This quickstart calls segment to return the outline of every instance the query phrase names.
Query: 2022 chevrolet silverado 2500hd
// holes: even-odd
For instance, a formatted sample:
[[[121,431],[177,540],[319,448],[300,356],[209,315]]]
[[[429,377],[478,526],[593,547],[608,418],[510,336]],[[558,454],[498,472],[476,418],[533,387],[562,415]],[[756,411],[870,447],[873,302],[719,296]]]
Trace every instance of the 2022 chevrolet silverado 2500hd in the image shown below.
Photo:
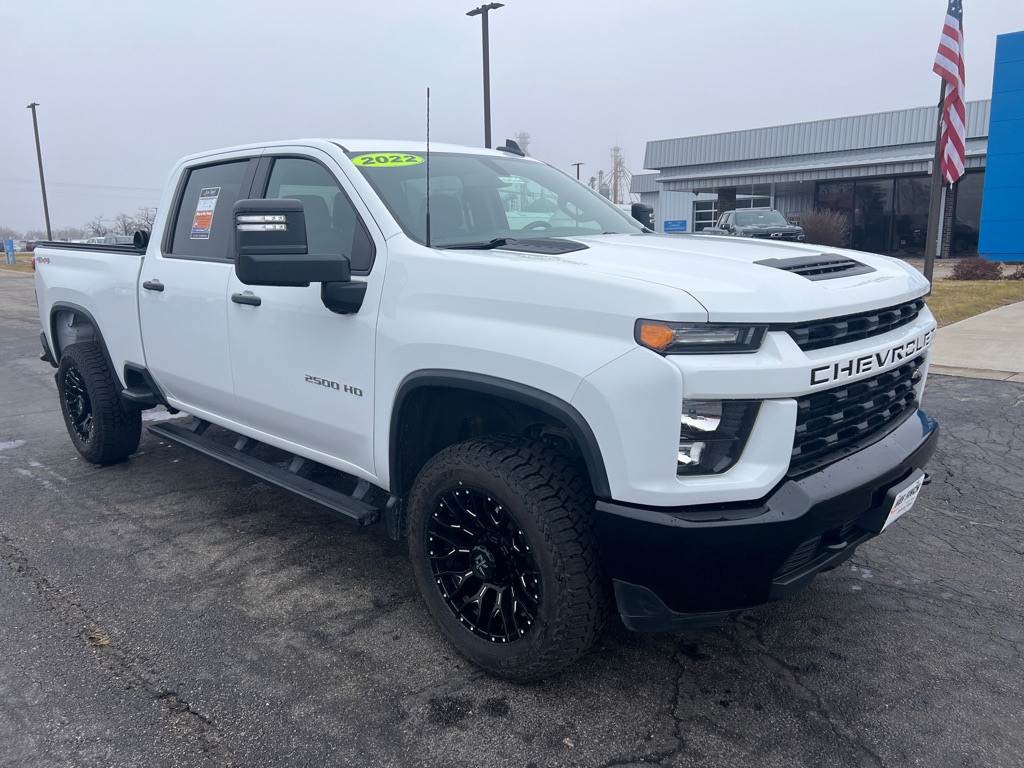
[[[613,606],[630,629],[660,632],[718,623],[754,605],[792,594],[909,510],[924,482],[939,428],[919,407],[936,323],[924,302],[929,284],[911,267],[891,258],[792,243],[654,234],[571,177],[508,146],[495,151],[399,142],[305,140],[234,148],[185,158],[174,169],[150,239],[140,232],[136,246],[40,245],[35,255],[44,358],[55,364],[60,403],[71,439],[85,458],[99,464],[125,460],[140,444],[140,410],[161,404],[194,416],[189,428],[162,421],[149,429],[365,524],[382,520],[394,537],[407,536],[413,571],[427,605],[446,636],[464,655],[491,672],[522,683],[555,673],[588,650]]]

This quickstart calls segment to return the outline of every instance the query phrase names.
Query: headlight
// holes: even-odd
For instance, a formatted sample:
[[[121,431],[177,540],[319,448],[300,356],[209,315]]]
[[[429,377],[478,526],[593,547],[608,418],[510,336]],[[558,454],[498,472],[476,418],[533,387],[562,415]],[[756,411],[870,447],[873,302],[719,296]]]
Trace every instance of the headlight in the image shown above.
[[[721,473],[731,467],[740,456],[752,428],[760,403],[756,401],[703,401],[683,400],[681,414],[679,448],[677,459],[677,476],[683,476]]]
[[[767,326],[702,323],[668,323],[640,319],[635,324],[635,339],[639,344],[662,354],[696,354],[751,353],[759,350],[767,331]]]

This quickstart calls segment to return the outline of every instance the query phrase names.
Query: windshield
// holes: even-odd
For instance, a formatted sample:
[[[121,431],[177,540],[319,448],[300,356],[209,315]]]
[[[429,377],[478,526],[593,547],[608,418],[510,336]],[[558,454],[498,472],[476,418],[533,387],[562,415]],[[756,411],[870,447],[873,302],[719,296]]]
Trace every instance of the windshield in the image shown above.
[[[523,158],[432,152],[430,156],[430,192],[431,246],[443,247],[492,243],[504,239],[578,236],[600,234],[631,234],[643,231],[643,226],[596,193],[560,171],[540,162]],[[425,245],[427,199],[425,154],[382,153],[349,153],[349,157],[383,200],[407,235]]]
[[[739,226],[789,226],[789,223],[781,213],[775,210],[747,210],[747,211],[736,211],[736,224]]]

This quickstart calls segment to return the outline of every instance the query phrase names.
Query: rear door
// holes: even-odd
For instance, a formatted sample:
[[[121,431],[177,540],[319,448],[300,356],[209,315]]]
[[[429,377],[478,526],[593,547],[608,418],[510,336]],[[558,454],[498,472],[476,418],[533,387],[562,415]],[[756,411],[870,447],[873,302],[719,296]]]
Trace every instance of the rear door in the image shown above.
[[[152,248],[143,263],[139,301],[144,346],[148,369],[163,392],[178,406],[190,413],[234,420],[238,416],[232,376],[226,305],[228,281],[232,273],[231,246],[233,239],[232,207],[237,200],[248,197],[258,160],[247,156],[230,156],[184,170],[158,253],[154,257]]]
[[[384,276],[384,240],[336,162],[329,154],[314,149],[297,147],[268,150],[253,192],[254,197],[299,199],[303,202],[309,253],[343,254],[351,258],[353,280],[368,283],[364,301],[359,312],[347,315],[334,314],[322,304],[319,284],[302,287],[245,286],[233,273],[229,276],[228,325],[235,392],[246,423],[266,434],[321,455],[314,457],[332,466],[373,478],[373,421],[375,325]]]

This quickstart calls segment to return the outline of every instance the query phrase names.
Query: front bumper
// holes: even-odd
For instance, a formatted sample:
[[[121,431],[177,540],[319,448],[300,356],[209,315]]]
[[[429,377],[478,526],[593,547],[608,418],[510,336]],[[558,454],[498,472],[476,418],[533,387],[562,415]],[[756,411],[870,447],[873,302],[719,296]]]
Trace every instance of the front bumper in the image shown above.
[[[784,481],[765,498],[752,502],[672,508],[634,506],[598,500],[595,523],[603,560],[613,581],[620,616],[627,627],[637,631],[670,631],[717,624],[745,609],[792,594],[808,584],[818,572],[834,568],[880,530],[891,505],[893,488],[921,472],[937,446],[939,425],[919,409],[881,440],[804,478]]]

